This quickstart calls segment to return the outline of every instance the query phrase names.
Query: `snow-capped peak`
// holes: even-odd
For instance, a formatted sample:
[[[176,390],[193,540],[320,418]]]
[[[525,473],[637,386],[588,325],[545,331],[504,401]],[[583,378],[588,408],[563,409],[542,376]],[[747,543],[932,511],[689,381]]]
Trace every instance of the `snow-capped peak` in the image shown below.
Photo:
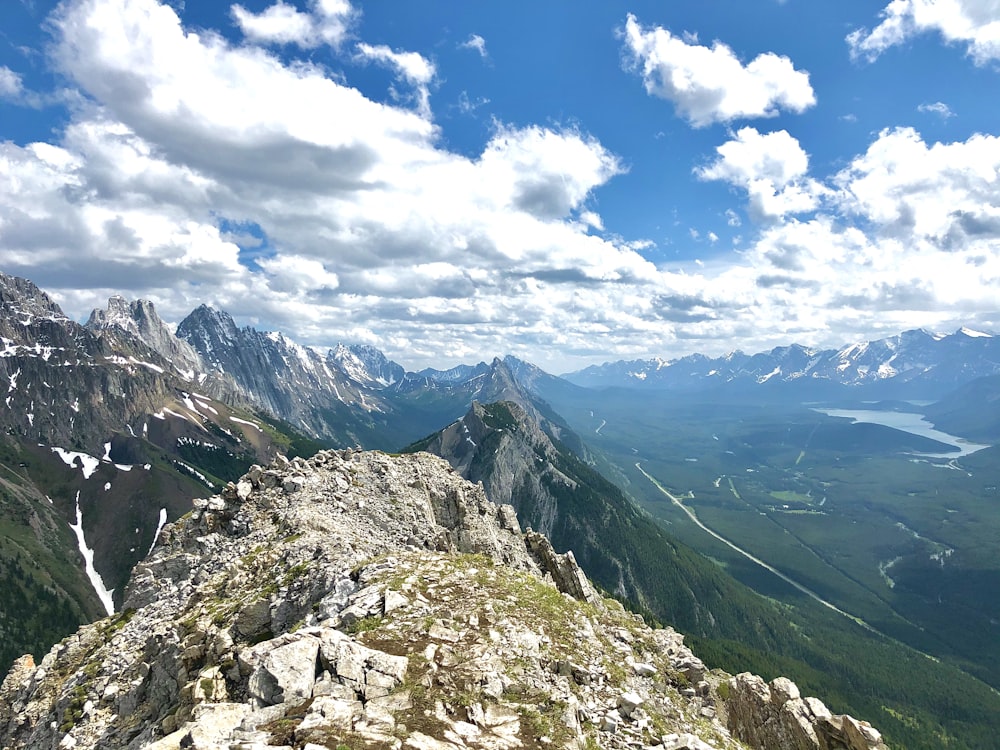
[[[979,331],[963,326],[957,332],[971,338],[992,338],[994,334]]]

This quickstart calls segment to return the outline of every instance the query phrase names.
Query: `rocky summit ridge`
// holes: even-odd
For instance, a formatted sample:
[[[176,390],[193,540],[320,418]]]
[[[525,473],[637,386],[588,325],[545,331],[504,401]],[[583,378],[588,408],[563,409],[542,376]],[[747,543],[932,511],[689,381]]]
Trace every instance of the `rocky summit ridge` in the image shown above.
[[[462,480],[443,460],[423,453],[396,457],[377,452],[325,451],[308,460],[278,458],[268,467],[255,466],[216,496],[196,500],[194,511],[163,528],[151,554],[134,569],[122,612],[81,629],[54,647],[37,666],[30,655],[18,660],[0,687],[0,748],[118,748],[262,750],[361,747],[424,750],[543,748],[801,748],[867,750],[884,747],[876,730],[847,716],[833,716],[818,700],[800,697],[792,682],[708,671],[672,629],[655,629],[595,592],[570,553],[558,555],[543,535],[520,529],[512,507],[490,503],[481,487]]]

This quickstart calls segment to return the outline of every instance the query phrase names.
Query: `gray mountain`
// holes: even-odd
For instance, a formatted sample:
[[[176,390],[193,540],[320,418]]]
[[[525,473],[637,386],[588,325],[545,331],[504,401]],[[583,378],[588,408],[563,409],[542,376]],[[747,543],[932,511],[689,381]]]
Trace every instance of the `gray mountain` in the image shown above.
[[[175,335],[157,313],[152,302],[143,299],[131,301],[116,295],[109,299],[106,310],[94,309],[85,327],[99,333],[113,334],[123,332],[141,341],[173,365],[177,373],[189,380],[194,380],[197,372],[204,369],[198,354],[192,346]]]
[[[115,315],[94,316],[95,331],[69,320],[48,296],[29,281],[0,274],[0,381],[5,384],[4,402],[0,407],[0,589],[0,669],[26,647],[48,646],[84,621],[121,604],[123,588],[135,563],[147,553],[158,527],[190,510],[192,496],[207,495],[241,473],[253,462],[290,448],[292,440],[276,428],[266,432],[255,415],[193,392],[193,383],[139,336],[157,338],[162,323],[148,304],[110,306]]]
[[[423,450],[445,458],[459,474],[470,481],[482,483],[488,497],[496,503],[513,505],[521,523],[550,537],[557,549],[573,549],[584,568],[602,587],[660,617],[667,611],[683,609],[689,615],[676,624],[684,627],[718,620],[709,613],[714,603],[711,596],[669,602],[660,601],[663,585],[673,576],[665,568],[680,569],[674,558],[675,545],[658,526],[646,517],[622,492],[590,467],[553,434],[554,426],[527,402],[528,406],[508,400],[484,405],[475,401],[466,415],[439,432],[407,448],[407,452]],[[645,550],[628,541],[633,534],[644,537],[647,547],[657,550],[654,559],[644,559]],[[675,581],[668,585],[674,593],[690,588],[690,581],[684,586],[674,586]],[[695,633],[708,636],[712,632],[698,628]],[[570,436],[569,428],[561,427],[561,435]]]
[[[829,711],[818,699],[802,698],[793,682],[708,671],[672,629],[650,628],[615,602],[598,597],[570,555],[558,555],[544,536],[521,532],[511,507],[490,504],[481,488],[459,479],[445,462],[427,455],[401,456],[347,452],[322,452],[310,460],[253,468],[222,495],[199,501],[192,514],[164,528],[149,558],[134,570],[123,613],[82,629],[35,664],[31,655],[18,660],[0,687],[0,746],[15,748],[194,750],[362,747],[419,750],[660,747],[672,750],[737,750],[741,747],[880,750],[886,746],[871,725]]]
[[[570,382],[590,388],[623,388],[656,390],[738,392],[788,392],[788,388],[804,396],[848,395],[870,397],[936,398],[975,378],[1000,373],[1000,337],[963,328],[950,335],[933,334],[923,330],[913,330],[883,339],[849,345],[837,350],[816,350],[794,345],[750,355],[737,351],[723,357],[711,358],[696,354],[673,360],[655,359],[611,362],[563,375]]]
[[[392,409],[380,392],[353,378],[339,367],[335,359],[327,359],[313,349],[299,345],[278,332],[261,332],[251,327],[239,328],[227,313],[202,304],[178,325],[177,335],[193,347],[208,371],[229,377],[235,392],[219,394],[222,398],[264,410],[327,443],[348,446],[394,447],[389,415]]]
[[[462,364],[446,370],[439,370],[432,368],[427,368],[416,373],[416,375],[434,381],[448,383],[465,382],[473,378],[481,375],[487,372],[490,366],[484,362],[480,362],[475,365],[468,365]]]
[[[175,400],[174,383],[167,371],[170,364],[138,339],[129,336],[114,341],[104,338],[68,319],[51,299],[29,281],[0,274],[0,379],[8,385],[1,417],[9,434],[40,443],[102,454],[104,441],[123,428],[140,429],[145,417]]]
[[[924,408],[925,417],[934,424],[936,428],[971,439],[993,442],[1000,441],[1000,374],[976,379],[966,384],[935,403]]]
[[[402,366],[390,360],[377,348],[367,345],[349,345],[339,344],[329,352],[327,360],[357,382],[374,389],[382,389],[390,387],[402,381],[406,373]]]

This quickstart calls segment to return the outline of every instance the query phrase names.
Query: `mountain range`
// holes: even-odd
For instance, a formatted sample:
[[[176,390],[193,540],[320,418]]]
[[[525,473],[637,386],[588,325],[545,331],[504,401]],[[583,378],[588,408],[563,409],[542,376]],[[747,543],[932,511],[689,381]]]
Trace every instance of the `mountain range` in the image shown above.
[[[595,388],[659,390],[709,394],[759,393],[765,398],[848,393],[858,398],[899,386],[905,398],[963,388],[962,408],[975,410],[975,402],[994,393],[975,379],[995,373],[994,337],[965,330],[944,338],[919,331],[830,353],[792,346],[756,355],[608,364],[559,378],[512,356],[441,370],[409,372],[372,346],[341,344],[325,353],[297,344],[283,334],[238,327],[230,315],[202,304],[172,330],[148,301],[113,297],[83,325],[70,321],[46,294],[28,281],[0,274],[0,381],[8,384],[0,441],[0,585],[14,593],[0,609],[0,669],[24,652],[39,653],[75,626],[123,605],[128,576],[153,546],[162,528],[240,478],[252,463],[268,463],[277,454],[310,456],[321,447],[426,450],[442,455],[461,476],[482,484],[491,501],[512,504],[521,523],[549,536],[558,550],[574,549],[583,568],[600,585],[652,619],[681,626],[720,660],[765,672],[830,658],[838,671],[834,682],[811,668],[800,671],[809,690],[836,684],[840,705],[851,706],[850,685],[866,678],[853,661],[854,641],[826,651],[795,634],[785,617],[711,563],[676,541],[595,468],[608,465],[565,421],[552,405],[602,398]],[[880,719],[896,737],[938,736],[926,721],[898,718],[909,709],[882,695]],[[870,645],[870,654],[879,666],[900,661],[894,645]],[[972,705],[987,705],[976,684],[968,689]],[[822,631],[821,615],[809,615],[808,628]],[[920,696],[921,712],[935,700]]]
[[[695,354],[672,360],[656,358],[606,363],[564,375],[565,380],[587,388],[623,388],[728,393],[791,394],[804,398],[852,397],[863,398],[938,398],[974,379],[1000,373],[1000,339],[992,334],[962,328],[950,335],[935,334],[921,329],[907,331],[892,337],[848,345],[839,349],[817,350],[795,344],[753,354],[737,351],[715,359]]]

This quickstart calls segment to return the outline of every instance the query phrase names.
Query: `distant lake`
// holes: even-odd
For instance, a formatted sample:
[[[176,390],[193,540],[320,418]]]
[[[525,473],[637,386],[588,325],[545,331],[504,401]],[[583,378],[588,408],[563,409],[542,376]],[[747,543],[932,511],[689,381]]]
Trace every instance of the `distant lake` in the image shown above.
[[[857,422],[880,424],[895,429],[935,440],[959,448],[959,453],[921,453],[916,455],[938,458],[958,458],[991,446],[973,443],[961,438],[936,429],[921,415],[916,413],[874,410],[836,409],[814,408],[814,410],[834,417],[845,417]]]

